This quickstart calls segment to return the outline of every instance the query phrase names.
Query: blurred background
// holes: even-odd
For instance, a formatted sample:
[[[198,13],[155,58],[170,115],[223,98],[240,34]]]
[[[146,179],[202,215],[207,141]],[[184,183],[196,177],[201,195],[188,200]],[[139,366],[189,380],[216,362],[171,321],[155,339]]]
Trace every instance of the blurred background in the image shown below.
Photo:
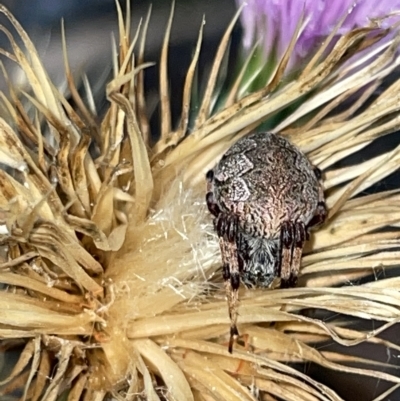
[[[69,63],[76,79],[79,80],[83,72],[87,75],[94,91],[97,103],[101,104],[104,99],[104,84],[111,71],[112,37],[117,38],[117,17],[115,0],[31,0],[27,1],[7,0],[2,2],[15,16],[33,40],[52,79],[58,84],[62,82],[64,77],[64,69],[61,42],[61,19],[64,19]],[[203,16],[206,15],[206,22],[199,71],[203,73],[212,60],[220,39],[236,10],[235,0],[176,0],[174,19],[171,34],[169,68],[171,88],[180,88],[192,55]],[[137,28],[141,18],[145,18],[151,4],[152,13],[146,41],[146,61],[158,62],[161,45],[171,7],[172,0],[133,0],[131,4],[133,29]],[[157,66],[150,68],[147,75],[146,88],[149,95],[158,88]],[[0,36],[0,47],[10,48],[7,39],[4,34]],[[19,82],[22,78],[16,70],[13,75],[14,82]],[[178,101],[174,108],[178,108],[181,94],[179,90],[173,99]],[[4,79],[0,77],[0,87],[4,88]],[[11,63],[5,60],[9,72]],[[121,5],[125,10],[125,1],[121,0]]]
[[[117,37],[117,24],[115,0],[3,0],[3,4],[8,7],[32,38],[53,81],[59,85],[63,82],[64,70],[61,41],[61,19],[65,20],[65,27],[69,62],[74,75],[79,80],[83,73],[87,74],[99,110],[105,107],[104,85],[111,72],[112,36]],[[177,116],[180,105],[182,83],[195,46],[199,28],[204,14],[206,20],[199,72],[199,81],[208,70],[222,35],[236,11],[235,0],[176,0],[176,5],[170,43],[169,69],[173,108]],[[311,365],[297,367],[315,378],[331,386],[347,401],[370,401],[388,384],[372,378],[355,377],[330,371]],[[147,36],[146,57],[147,61],[158,61],[163,37],[171,5],[171,0],[132,0],[132,27],[138,26],[140,19],[145,18],[151,3],[153,8]],[[376,358],[384,363],[397,364],[399,356],[391,351],[365,345],[348,349],[347,353],[369,358],[373,352]],[[153,92],[154,114],[157,110],[158,71],[156,66],[149,69],[146,84],[147,93],[151,103]],[[11,77],[17,85],[22,79],[17,70],[12,68],[12,62],[3,58],[8,71],[12,71]],[[235,57],[238,48],[239,28],[237,28],[232,41],[231,57]],[[388,189],[398,187],[398,175],[394,175],[383,183]],[[400,141],[397,134],[385,138],[385,146],[393,147]],[[394,327],[383,335],[393,342],[398,336],[398,328]],[[380,147],[375,144],[364,151],[363,156],[379,153]],[[4,34],[0,38],[0,47],[9,49],[9,44]],[[325,350],[340,351],[336,345],[330,343],[322,346]],[[400,394],[393,394],[385,400],[400,400]],[[4,90],[4,79],[0,76],[0,88]],[[363,329],[371,330],[375,322],[371,322],[371,326]],[[390,369],[390,373],[399,374]],[[325,315],[320,319],[328,319]]]

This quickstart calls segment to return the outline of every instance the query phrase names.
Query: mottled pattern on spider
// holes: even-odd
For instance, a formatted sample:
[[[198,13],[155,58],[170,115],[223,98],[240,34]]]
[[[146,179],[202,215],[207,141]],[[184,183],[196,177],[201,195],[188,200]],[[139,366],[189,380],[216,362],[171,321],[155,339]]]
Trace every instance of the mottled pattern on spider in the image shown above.
[[[233,342],[238,333],[236,325],[238,312],[238,291],[241,280],[248,287],[269,287],[276,276],[281,278],[281,286],[286,287],[294,286],[297,281],[304,244],[309,238],[309,228],[322,223],[327,215],[320,170],[312,165],[301,151],[282,136],[270,133],[255,133],[242,138],[229,149],[215,167],[207,173],[207,192],[206,199],[209,210],[215,217],[214,224],[219,240],[223,266],[223,270],[231,324],[229,351],[232,352]]]

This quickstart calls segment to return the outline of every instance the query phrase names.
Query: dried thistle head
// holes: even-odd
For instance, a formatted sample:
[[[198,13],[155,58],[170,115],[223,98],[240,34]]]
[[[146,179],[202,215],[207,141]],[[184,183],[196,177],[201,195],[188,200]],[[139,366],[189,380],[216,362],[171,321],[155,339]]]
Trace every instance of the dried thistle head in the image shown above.
[[[314,363],[333,370],[383,379],[397,386],[399,378],[377,368],[351,367],[347,361],[372,364],[372,360],[319,351],[311,345],[331,340],[348,347],[364,342],[381,347],[398,347],[378,335],[400,319],[397,277],[362,283],[353,281],[370,276],[379,266],[387,271],[398,265],[398,191],[382,191],[368,196],[364,191],[399,168],[399,147],[364,162],[339,168],[337,163],[397,128],[399,80],[375,97],[373,92],[384,78],[399,65],[397,26],[381,31],[367,27],[349,32],[333,44],[331,52],[322,61],[316,53],[295,82],[282,82],[295,35],[268,84],[248,95],[241,90],[245,67],[226,95],[213,107],[217,79],[235,20],[229,26],[217,52],[200,108],[190,128],[191,90],[201,45],[202,28],[185,83],[180,124],[172,128],[167,73],[168,41],[173,13],[167,27],[160,65],[161,131],[157,143],[151,144],[143,87],[145,35],[148,23],[130,39],[130,20],[119,11],[119,54],[114,59],[114,77],[105,90],[110,104],[100,124],[79,96],[66,61],[66,74],[69,90],[77,107],[73,108],[49,79],[32,44],[22,28],[2,6],[26,47],[26,55],[9,34],[14,54],[7,54],[21,66],[33,91],[21,95],[10,85],[10,97],[1,96],[8,117],[0,120],[1,156],[1,210],[5,230],[0,239],[7,252],[1,265],[0,280],[4,285],[1,298],[0,334],[5,350],[21,343],[25,347],[16,366],[1,383],[2,396],[22,387],[25,399],[51,401],[64,394],[70,400],[134,399],[209,400],[232,399],[257,399],[251,389],[256,386],[261,396],[277,399],[341,400],[332,389],[290,366],[289,362]],[[329,219],[304,252],[299,289],[242,292],[240,330],[245,340],[232,355],[227,352],[226,314],[217,242],[204,200],[204,174],[234,142],[264,122],[281,121],[272,128],[291,140],[319,167],[325,171]],[[341,317],[382,322],[378,330],[366,333],[347,326]],[[302,310],[338,313],[338,320],[324,321],[302,314]],[[280,111],[296,103],[302,104],[284,118],[277,118]],[[363,90],[344,112],[336,106]],[[365,52],[371,45],[382,43],[374,53]],[[26,96],[31,107],[24,106],[20,95]],[[361,61],[348,56],[363,52]],[[138,40],[138,53],[132,58],[133,47]],[[320,52],[330,45],[327,39]],[[88,151],[90,141],[95,151]]]

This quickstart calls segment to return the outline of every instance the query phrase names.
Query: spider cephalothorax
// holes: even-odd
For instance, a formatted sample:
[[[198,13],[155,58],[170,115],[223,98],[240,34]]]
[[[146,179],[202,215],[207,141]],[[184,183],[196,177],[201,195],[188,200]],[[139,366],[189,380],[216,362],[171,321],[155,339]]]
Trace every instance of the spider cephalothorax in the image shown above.
[[[238,290],[241,280],[246,286],[257,287],[269,287],[275,277],[281,277],[281,285],[286,287],[295,285],[300,266],[303,247],[309,236],[309,228],[323,222],[327,214],[321,181],[321,174],[300,150],[283,137],[270,133],[255,133],[241,139],[230,148],[215,167],[207,173],[207,204],[210,211],[215,217],[214,222],[220,245],[223,265],[223,270],[231,322],[231,335],[229,347],[231,353],[234,337],[238,335],[237,326]]]

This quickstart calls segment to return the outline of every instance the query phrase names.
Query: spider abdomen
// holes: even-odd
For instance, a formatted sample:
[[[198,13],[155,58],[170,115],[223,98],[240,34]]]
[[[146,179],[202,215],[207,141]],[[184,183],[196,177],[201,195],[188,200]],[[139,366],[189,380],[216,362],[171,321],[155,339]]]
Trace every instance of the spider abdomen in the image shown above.
[[[222,212],[232,212],[238,215],[241,228],[251,235],[261,235],[266,237],[273,238],[278,234],[282,222],[287,220],[300,221],[306,224],[311,220],[316,210],[319,198],[319,183],[311,164],[301,151],[283,137],[269,133],[256,133],[240,140],[228,150],[214,169],[213,193]]]

